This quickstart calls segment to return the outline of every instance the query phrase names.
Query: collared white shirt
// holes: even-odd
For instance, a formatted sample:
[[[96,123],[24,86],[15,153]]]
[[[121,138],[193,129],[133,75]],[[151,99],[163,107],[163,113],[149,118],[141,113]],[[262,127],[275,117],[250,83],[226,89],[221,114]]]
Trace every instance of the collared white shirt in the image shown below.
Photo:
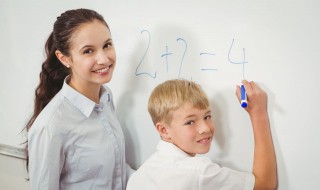
[[[130,178],[127,186],[127,190],[215,190],[213,189],[222,190],[252,190],[254,186],[254,176],[250,173],[241,172],[219,166],[206,157],[191,157],[173,144],[161,140],[157,146],[157,150]]]
[[[97,104],[75,90],[64,81],[63,87],[42,111],[37,118],[28,133],[29,170],[30,186],[30,190],[117,190],[124,190],[126,185],[127,173],[132,172],[126,165],[125,156],[125,146],[123,133],[115,113],[110,89],[106,87],[101,87],[100,104]]]

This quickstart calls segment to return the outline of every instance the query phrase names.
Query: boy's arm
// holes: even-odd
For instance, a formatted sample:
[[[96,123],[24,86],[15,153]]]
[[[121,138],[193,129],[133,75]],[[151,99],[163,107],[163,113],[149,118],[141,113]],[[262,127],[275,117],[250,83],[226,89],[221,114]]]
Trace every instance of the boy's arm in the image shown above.
[[[254,143],[255,141],[254,153],[253,174],[255,177],[255,183],[254,188],[255,190],[262,189],[275,189],[277,186],[277,170],[275,154],[272,138],[269,121],[267,110],[267,94],[257,85],[253,82],[249,82],[245,80],[243,82],[247,95],[248,106],[247,106],[246,110],[249,114],[251,121],[253,129],[254,135]],[[240,88],[238,85],[236,93],[240,101]]]

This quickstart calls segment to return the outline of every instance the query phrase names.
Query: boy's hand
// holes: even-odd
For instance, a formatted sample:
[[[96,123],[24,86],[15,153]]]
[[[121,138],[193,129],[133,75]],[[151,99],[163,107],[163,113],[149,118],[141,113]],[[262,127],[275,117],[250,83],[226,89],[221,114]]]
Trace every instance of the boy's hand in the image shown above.
[[[267,113],[267,94],[254,82],[253,81],[249,82],[247,80],[243,80],[242,83],[244,86],[246,91],[247,97],[248,106],[244,109],[250,114],[248,115],[253,116]],[[236,90],[236,94],[238,98],[239,102],[241,102],[241,91],[240,86],[237,86]]]

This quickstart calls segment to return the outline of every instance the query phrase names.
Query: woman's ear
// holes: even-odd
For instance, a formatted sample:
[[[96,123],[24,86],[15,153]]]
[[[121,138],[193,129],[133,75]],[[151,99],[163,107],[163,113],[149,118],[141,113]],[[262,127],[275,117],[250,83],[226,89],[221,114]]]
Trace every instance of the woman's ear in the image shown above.
[[[155,126],[158,132],[161,137],[161,139],[167,142],[171,142],[171,138],[170,137],[168,127],[170,127],[166,125],[162,122],[157,122]]]
[[[58,50],[56,50],[55,53],[56,56],[62,64],[68,68],[70,68],[69,59],[68,57],[63,54],[63,53]]]

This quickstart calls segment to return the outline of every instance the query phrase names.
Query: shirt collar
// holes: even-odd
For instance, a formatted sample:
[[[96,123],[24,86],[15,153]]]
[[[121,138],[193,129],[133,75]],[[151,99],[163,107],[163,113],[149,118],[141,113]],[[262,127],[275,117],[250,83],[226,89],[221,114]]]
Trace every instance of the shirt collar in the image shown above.
[[[89,117],[93,110],[98,107],[101,109],[102,109],[104,105],[102,104],[96,104],[96,103],[77,91],[67,84],[67,80],[69,80],[69,76],[68,75],[64,81],[62,89],[62,93],[65,97],[71,104],[77,108],[87,117]],[[101,96],[101,100],[104,99],[108,98],[108,96],[104,87],[102,85],[100,95]],[[103,101],[102,101],[100,102],[105,102]]]
[[[167,142],[162,140],[160,140],[157,146],[157,150],[161,152],[167,154],[165,155],[180,157],[191,157],[191,156],[172,143]]]

